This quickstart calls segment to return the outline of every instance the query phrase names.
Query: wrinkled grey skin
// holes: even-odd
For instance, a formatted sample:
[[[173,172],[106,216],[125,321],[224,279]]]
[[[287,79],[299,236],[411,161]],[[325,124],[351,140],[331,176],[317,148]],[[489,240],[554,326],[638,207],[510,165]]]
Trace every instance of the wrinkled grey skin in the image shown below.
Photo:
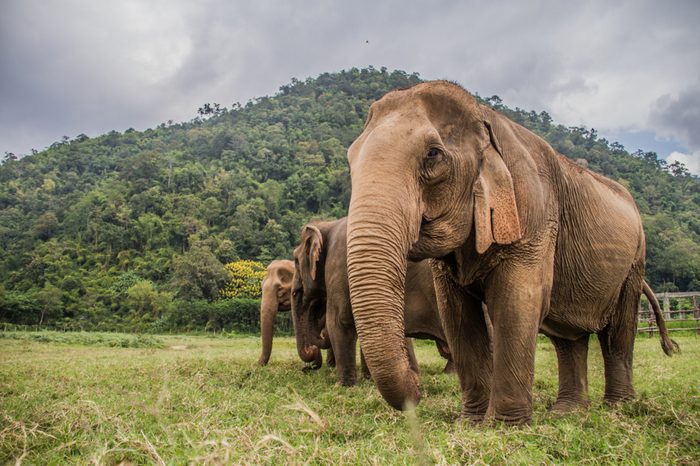
[[[348,218],[348,271],[354,320],[369,368],[382,396],[397,410],[416,405],[420,397],[419,377],[409,366],[403,335],[404,280],[408,261],[431,258],[441,319],[462,387],[462,416],[478,421],[488,417],[517,424],[531,420],[535,346],[538,329],[550,337],[556,349],[559,366],[559,392],[554,409],[567,410],[587,404],[587,350],[590,333],[598,334],[605,366],[605,401],[614,402],[633,397],[632,361],[638,301],[644,285],[645,240],[640,217],[633,199],[624,187],[561,156],[539,137],[478,102],[458,85],[438,80],[387,94],[371,106],[365,128],[347,151],[353,186]],[[491,343],[481,305],[485,302],[494,329]],[[671,352],[670,341],[662,345]]]
[[[336,371],[339,383],[347,386],[356,384],[356,347],[357,335],[351,310],[347,276],[346,255],[346,218],[329,222],[311,222],[302,229],[300,245],[295,249],[295,273],[292,291],[292,313],[295,324],[298,352],[303,361],[309,361],[322,343],[320,336],[327,334],[336,357]],[[428,262],[410,264],[406,280],[406,325],[403,337],[411,337],[435,340],[439,351],[448,361],[445,372],[452,371],[453,366],[439,319],[436,303],[431,270]],[[418,367],[410,345],[408,338],[411,369],[417,371]]]

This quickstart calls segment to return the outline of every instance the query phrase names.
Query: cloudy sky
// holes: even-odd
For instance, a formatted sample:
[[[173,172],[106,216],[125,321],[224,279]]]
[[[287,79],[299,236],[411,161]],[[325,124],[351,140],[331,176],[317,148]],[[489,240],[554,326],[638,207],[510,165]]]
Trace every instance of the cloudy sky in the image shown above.
[[[683,161],[694,174],[700,172],[700,1],[490,1],[348,1],[120,0],[0,0],[0,158],[5,151],[24,155],[34,148],[40,151],[63,136],[98,135],[110,130],[145,129],[169,120],[190,120],[205,101],[227,105],[274,93],[293,77],[301,79],[352,67],[378,66],[420,73],[423,79],[448,78],[483,96],[499,95],[508,106],[549,112],[558,124],[594,126],[602,137],[621,142],[630,151],[641,149]]]

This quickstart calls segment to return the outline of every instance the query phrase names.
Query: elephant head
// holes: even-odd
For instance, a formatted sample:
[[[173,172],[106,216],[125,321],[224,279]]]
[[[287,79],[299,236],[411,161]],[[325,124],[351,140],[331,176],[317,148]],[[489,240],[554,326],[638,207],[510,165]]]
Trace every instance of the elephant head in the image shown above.
[[[499,127],[499,116],[479,103],[461,87],[448,82],[436,81],[389,93],[372,105],[363,131],[347,151],[352,181],[352,194],[348,218],[348,270],[352,307],[358,333],[369,368],[380,391],[389,404],[398,409],[417,404],[420,397],[419,378],[409,367],[404,335],[403,312],[407,261],[444,256],[461,247],[472,248],[475,254],[482,254],[493,244],[510,244],[522,236],[513,178],[503,159],[503,151],[496,136],[499,131],[511,131]]]
[[[317,227],[308,223],[301,231],[301,242],[294,252],[294,264],[295,268],[294,281],[292,289],[292,312],[297,344],[298,353],[301,359],[306,362],[316,362],[315,366],[320,367],[321,357],[320,348],[326,349],[330,348],[330,342],[324,329],[325,323],[325,306],[326,298],[325,283],[323,278],[324,266],[323,235]]]

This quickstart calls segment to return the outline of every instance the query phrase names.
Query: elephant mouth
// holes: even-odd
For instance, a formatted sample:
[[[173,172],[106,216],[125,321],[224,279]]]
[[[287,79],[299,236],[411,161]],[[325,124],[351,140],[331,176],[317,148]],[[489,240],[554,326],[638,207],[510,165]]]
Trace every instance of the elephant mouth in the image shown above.
[[[308,345],[304,347],[303,347],[300,353],[301,358],[305,361],[313,361],[319,349],[316,345]]]
[[[442,212],[432,216],[422,214],[419,228],[416,240],[408,247],[407,258],[413,262],[418,262],[426,259],[445,256],[459,246],[459,240],[463,239],[455,236],[456,231],[451,228],[445,228],[445,225],[449,223],[450,216],[450,212]]]

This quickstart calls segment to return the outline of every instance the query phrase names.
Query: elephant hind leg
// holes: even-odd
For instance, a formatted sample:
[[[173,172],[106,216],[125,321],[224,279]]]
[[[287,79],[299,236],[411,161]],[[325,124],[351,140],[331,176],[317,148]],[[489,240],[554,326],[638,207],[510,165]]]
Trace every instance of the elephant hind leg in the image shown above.
[[[633,398],[635,393],[632,382],[632,356],[633,342],[625,344],[611,337],[611,332],[607,328],[598,334],[605,367],[605,391],[604,400],[610,404],[627,399]]]
[[[634,397],[635,392],[633,386],[632,375],[633,352],[637,326],[637,309],[642,287],[641,283],[642,277],[633,270],[622,288],[616,311],[607,327],[598,333],[605,369],[605,393],[604,398],[606,402],[613,403]]]
[[[455,365],[448,347],[447,343],[443,341],[438,339],[436,342],[436,346],[440,355],[447,360],[447,362],[443,370],[443,374],[449,374],[456,373]]]
[[[557,399],[551,410],[567,412],[580,407],[588,407],[587,393],[588,389],[587,374],[587,363],[589,335],[586,335],[576,340],[568,340],[554,336],[550,337],[556,351],[558,363],[559,385]]]

